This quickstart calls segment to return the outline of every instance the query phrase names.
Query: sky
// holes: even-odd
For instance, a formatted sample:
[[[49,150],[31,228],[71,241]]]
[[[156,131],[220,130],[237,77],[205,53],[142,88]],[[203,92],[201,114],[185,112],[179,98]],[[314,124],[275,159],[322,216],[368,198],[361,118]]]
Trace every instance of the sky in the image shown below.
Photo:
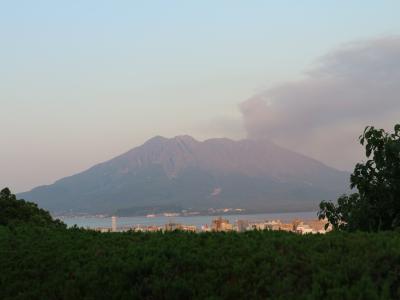
[[[39,185],[50,184],[59,178],[77,173],[95,164],[109,159],[143,143],[154,135],[172,136],[189,134],[200,140],[213,137],[246,138],[268,138],[283,146],[313,157],[339,169],[350,170],[361,155],[356,139],[365,125],[392,126],[400,114],[400,108],[395,96],[399,90],[394,84],[399,80],[400,35],[399,1],[145,1],[17,1],[0,1],[0,187],[8,186],[15,192],[22,192]]]

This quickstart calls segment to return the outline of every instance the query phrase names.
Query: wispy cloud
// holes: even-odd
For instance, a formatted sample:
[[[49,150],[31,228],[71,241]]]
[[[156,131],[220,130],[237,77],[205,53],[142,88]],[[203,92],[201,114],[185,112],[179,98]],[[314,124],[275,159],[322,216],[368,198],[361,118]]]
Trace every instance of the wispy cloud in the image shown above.
[[[366,40],[347,44],[319,59],[313,68],[305,73],[302,80],[281,84],[263,92],[242,103],[240,107],[244,118],[244,122],[247,133],[250,138],[268,138],[282,145],[314,157],[342,169],[351,169],[354,163],[361,159],[362,148],[358,145],[357,137],[366,125],[375,125],[389,128],[396,122],[400,122],[400,37],[392,36],[371,40]]]

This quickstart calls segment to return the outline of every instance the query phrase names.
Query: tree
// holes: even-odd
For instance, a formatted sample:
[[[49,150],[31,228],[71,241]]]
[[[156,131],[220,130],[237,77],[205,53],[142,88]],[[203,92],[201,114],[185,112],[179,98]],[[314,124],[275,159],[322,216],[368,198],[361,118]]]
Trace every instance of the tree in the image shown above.
[[[349,196],[343,194],[337,201],[337,205],[332,202],[322,201],[320,204],[320,210],[318,213],[320,219],[326,218],[332,225],[335,229],[352,231],[357,230],[371,231],[390,230],[400,227],[400,123],[394,126],[394,133],[388,133],[381,129],[377,129],[372,126],[366,127],[363,134],[359,138],[360,142],[365,148],[365,153],[368,160],[364,163],[358,163],[355,167],[354,171],[350,178],[351,188],[355,188],[359,191]]]
[[[39,208],[35,203],[29,202],[22,200],[18,200],[15,195],[11,193],[11,192],[8,188],[4,188],[4,189],[0,191],[0,225],[13,225],[23,223],[27,223],[32,225],[47,226],[54,226],[65,227],[65,224],[58,220],[53,220],[51,216],[48,212],[44,210]]]

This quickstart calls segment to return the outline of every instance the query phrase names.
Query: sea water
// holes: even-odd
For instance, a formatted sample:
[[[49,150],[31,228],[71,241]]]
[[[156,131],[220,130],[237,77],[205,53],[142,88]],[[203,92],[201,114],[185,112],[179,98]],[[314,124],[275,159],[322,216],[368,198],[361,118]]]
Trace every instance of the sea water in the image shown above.
[[[171,217],[163,216],[147,217],[143,216],[127,217],[117,217],[117,226],[120,227],[155,226],[161,226],[171,222],[189,225],[193,225],[199,228],[204,225],[211,225],[213,219],[219,217],[214,215],[215,216],[177,216]],[[269,220],[280,220],[283,222],[290,222],[295,219],[306,220],[310,220],[317,219],[317,212],[303,212],[281,213],[248,214],[232,215],[222,215],[223,219],[228,219],[230,223],[234,224],[238,220],[246,220],[254,222]],[[60,219],[70,227],[76,225],[79,227],[89,228],[104,227],[111,227],[111,217],[96,217],[92,216],[84,217],[61,217]]]

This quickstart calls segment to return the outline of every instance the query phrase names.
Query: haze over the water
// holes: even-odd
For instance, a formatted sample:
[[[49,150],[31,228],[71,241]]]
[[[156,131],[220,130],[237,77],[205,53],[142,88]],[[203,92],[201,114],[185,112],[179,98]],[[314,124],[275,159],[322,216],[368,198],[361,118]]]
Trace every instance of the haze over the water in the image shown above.
[[[350,170],[361,155],[355,139],[367,124],[388,127],[399,121],[400,111],[400,32],[400,1],[309,1],[304,2],[286,1],[235,2],[231,1],[153,1],[149,2],[119,1],[75,1],[71,2],[37,1],[11,1],[0,4],[0,142],[0,187],[7,186],[18,192],[76,173],[128,150],[155,135],[172,136],[188,133],[199,139],[214,137],[246,138],[269,138],[277,143],[320,160],[336,168]]]

